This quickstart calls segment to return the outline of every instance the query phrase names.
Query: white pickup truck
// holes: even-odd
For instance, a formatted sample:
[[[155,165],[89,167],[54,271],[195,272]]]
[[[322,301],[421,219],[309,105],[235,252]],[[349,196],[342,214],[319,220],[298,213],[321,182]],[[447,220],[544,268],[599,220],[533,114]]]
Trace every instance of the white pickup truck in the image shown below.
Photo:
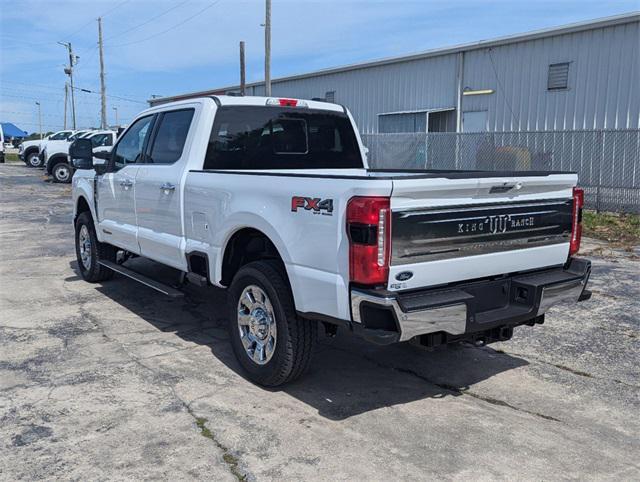
[[[29,167],[44,167],[44,161],[39,156],[42,146],[49,141],[65,141],[77,131],[69,130],[64,130],[53,133],[43,139],[39,139],[24,141],[18,146],[19,154],[20,159]]]
[[[580,246],[583,193],[576,186],[577,174],[556,172],[384,171],[368,169],[365,150],[349,111],[337,104],[294,99],[219,96],[186,100],[158,106],[142,112],[119,138],[111,152],[92,162],[91,141],[79,139],[70,150],[78,169],[73,178],[74,222],[78,268],[85,281],[105,281],[116,271],[175,297],[179,291],[135,272],[125,265],[131,256],[142,256],[177,269],[184,281],[227,288],[229,333],[234,352],[251,380],[274,387],[300,376],[308,366],[319,325],[331,336],[339,325],[379,344],[409,341],[427,347],[463,341],[480,344],[509,339],[515,326],[542,324],[546,312],[553,304],[588,299],[589,261],[574,257]]]
[[[42,149],[46,172],[53,177],[54,181],[61,183],[70,183],[73,175],[74,169],[68,155],[70,146],[77,138],[85,138],[90,139],[94,149],[101,147],[111,147],[115,143],[116,137],[116,132],[108,130],[84,131],[79,135],[75,135],[70,138],[70,142],[50,142]]]

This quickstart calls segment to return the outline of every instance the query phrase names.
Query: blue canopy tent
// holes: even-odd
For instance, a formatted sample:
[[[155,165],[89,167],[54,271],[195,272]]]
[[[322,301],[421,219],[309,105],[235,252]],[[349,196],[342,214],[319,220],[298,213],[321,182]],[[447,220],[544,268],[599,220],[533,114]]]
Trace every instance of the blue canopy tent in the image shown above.
[[[28,133],[19,129],[19,128],[12,123],[6,122],[1,122],[2,130],[5,138],[22,138],[27,137]]]

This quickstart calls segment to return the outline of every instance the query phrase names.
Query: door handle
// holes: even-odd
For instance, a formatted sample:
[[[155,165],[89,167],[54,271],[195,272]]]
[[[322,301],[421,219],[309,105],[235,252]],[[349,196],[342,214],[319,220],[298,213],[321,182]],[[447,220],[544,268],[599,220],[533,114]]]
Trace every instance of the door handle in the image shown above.
[[[165,183],[160,186],[160,189],[167,194],[171,191],[175,191],[176,187],[174,184],[170,183]]]
[[[123,189],[127,190],[131,187],[133,186],[133,182],[129,180],[122,180],[124,181],[120,181],[120,185]]]

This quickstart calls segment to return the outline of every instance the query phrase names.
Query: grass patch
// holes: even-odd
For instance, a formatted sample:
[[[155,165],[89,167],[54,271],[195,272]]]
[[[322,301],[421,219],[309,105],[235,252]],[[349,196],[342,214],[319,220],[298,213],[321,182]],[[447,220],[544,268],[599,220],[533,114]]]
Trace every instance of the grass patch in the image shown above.
[[[585,210],[583,213],[583,235],[607,241],[612,244],[623,247],[630,248],[640,245],[640,216],[632,214],[600,213]]]
[[[19,157],[17,153],[5,153],[5,162],[9,163],[10,162],[22,162]]]

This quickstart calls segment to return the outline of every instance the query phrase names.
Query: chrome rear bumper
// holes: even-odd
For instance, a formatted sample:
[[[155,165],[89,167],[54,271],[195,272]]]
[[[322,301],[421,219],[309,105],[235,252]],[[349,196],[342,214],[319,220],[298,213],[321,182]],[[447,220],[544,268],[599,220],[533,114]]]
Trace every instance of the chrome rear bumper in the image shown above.
[[[357,290],[351,290],[351,305],[354,322],[363,324],[360,307],[362,303],[371,303],[375,305],[389,307],[393,310],[395,316],[400,326],[400,336],[398,341],[406,341],[418,335],[440,331],[444,331],[451,334],[461,334],[465,332],[467,316],[467,306],[464,302],[445,306],[410,312],[403,312],[395,297],[376,297]]]
[[[417,336],[440,332],[455,336],[502,327],[512,327],[536,320],[540,321],[549,308],[560,303],[573,303],[591,296],[585,290],[590,274],[590,261],[574,258],[565,266],[497,279],[470,283],[445,288],[415,291],[406,293],[357,289],[351,289],[351,313],[354,327],[372,339],[378,338],[383,343],[409,340]],[[382,332],[385,336],[375,336]]]

